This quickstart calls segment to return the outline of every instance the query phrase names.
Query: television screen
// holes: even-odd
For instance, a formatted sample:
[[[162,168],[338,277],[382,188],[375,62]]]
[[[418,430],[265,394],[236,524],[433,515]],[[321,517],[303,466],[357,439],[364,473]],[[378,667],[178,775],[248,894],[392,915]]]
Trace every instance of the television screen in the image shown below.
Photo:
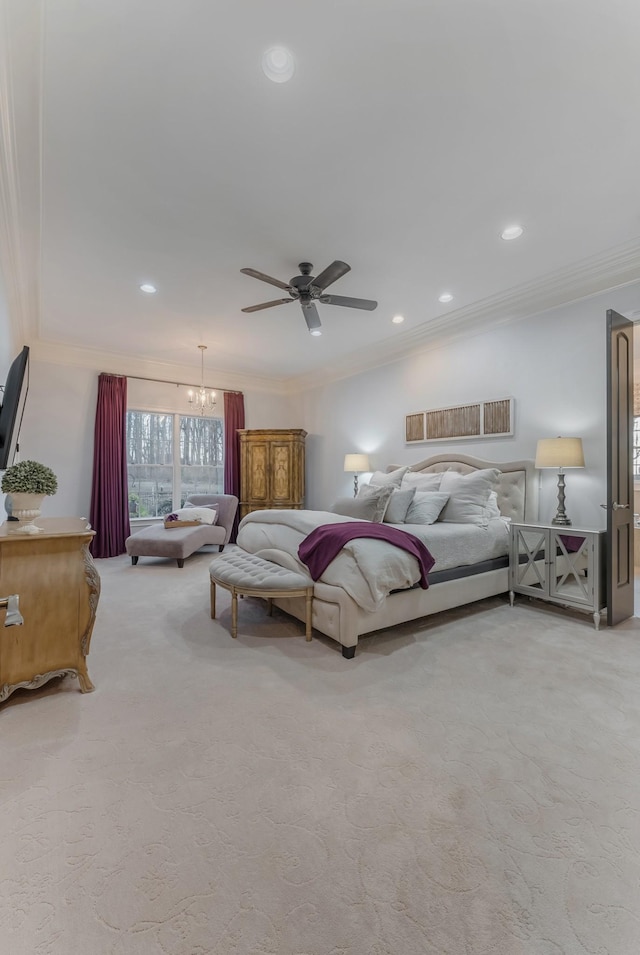
[[[0,399],[2,403],[0,407],[0,471],[5,470],[13,464],[18,442],[19,435],[29,383],[29,346],[24,346],[21,352],[14,360],[9,370],[3,390],[0,394]]]

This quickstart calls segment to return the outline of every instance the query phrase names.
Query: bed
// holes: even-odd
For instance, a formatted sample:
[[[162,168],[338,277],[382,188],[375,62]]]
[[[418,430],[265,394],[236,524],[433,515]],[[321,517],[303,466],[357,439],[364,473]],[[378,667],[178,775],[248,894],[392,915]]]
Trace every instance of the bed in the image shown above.
[[[440,480],[451,483],[461,475],[467,484],[494,470],[496,512],[482,523],[451,523],[441,520],[424,526],[410,523],[388,524],[406,531],[422,540],[436,560],[428,579],[428,590],[419,586],[420,570],[415,557],[383,541],[354,539],[342,549],[314,584],[313,627],[337,641],[345,658],[353,658],[360,636],[508,591],[509,521],[537,520],[537,475],[532,461],[491,462],[463,454],[436,455],[406,469],[391,464],[385,473],[392,479],[402,470],[402,482],[394,490]],[[273,509],[249,513],[240,523],[237,544],[245,550],[294,570],[307,570],[297,554],[300,545],[316,527],[328,524],[354,521],[354,517],[327,511]],[[275,599],[276,606],[301,620],[305,620],[305,602],[299,598]]]

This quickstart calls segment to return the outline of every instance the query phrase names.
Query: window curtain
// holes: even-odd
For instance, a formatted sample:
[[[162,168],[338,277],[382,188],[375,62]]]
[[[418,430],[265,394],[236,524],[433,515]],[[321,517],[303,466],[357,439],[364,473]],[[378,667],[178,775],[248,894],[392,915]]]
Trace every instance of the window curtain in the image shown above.
[[[125,552],[125,540],[130,534],[128,499],[126,435],[127,378],[101,373],[99,377],[94,439],[93,477],[90,513],[91,526],[96,532],[91,547],[92,555],[99,558],[116,556]]]
[[[238,429],[244,429],[245,425],[244,397],[242,393],[234,393],[224,392],[224,418],[225,438],[224,461],[224,493],[233,494],[240,498],[240,443],[237,433]],[[239,515],[237,514],[229,541],[235,542],[237,534]]]

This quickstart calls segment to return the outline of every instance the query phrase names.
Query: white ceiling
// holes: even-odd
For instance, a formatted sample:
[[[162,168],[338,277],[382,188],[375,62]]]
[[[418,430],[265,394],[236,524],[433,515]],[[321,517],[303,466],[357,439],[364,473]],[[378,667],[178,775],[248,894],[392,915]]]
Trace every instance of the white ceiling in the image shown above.
[[[199,366],[198,343],[207,344],[207,369],[285,379],[312,374],[368,353],[383,355],[414,346],[429,329],[475,315],[490,317],[493,305],[536,301],[535,290],[557,291],[568,274],[573,298],[593,291],[589,280],[624,255],[639,253],[640,85],[640,2],[636,0],[281,0],[115,0],[99,3],[46,0],[43,5],[41,283],[40,341]],[[287,281],[307,259],[320,271],[334,259],[344,259],[353,269],[327,291],[379,301],[373,313],[319,304],[324,336],[312,339],[296,302],[247,315],[240,308],[286,295],[239,272],[245,265]],[[277,43],[293,51],[297,69],[290,83],[272,84],[259,69],[262,52]],[[516,221],[526,229],[521,240],[504,242],[499,232]],[[137,287],[144,280],[158,285],[156,296],[145,296]],[[449,306],[437,302],[443,290],[456,296]],[[398,311],[407,318],[402,326],[390,323]]]

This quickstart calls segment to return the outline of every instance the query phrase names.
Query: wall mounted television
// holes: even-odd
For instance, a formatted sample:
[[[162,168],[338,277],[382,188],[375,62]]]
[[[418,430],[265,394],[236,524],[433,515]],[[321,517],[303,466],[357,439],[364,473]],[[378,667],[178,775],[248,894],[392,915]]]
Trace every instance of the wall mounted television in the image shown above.
[[[8,372],[4,387],[0,392],[0,471],[5,470],[14,462],[29,384],[29,346],[24,346],[22,350],[12,363]]]

